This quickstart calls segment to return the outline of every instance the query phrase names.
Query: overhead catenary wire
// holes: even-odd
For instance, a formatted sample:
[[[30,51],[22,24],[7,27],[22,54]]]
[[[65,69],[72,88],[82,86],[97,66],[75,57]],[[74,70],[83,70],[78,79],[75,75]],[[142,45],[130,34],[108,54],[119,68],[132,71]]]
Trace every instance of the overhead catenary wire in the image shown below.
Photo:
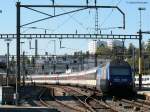
[[[104,20],[99,26],[102,27],[111,16],[113,13],[114,9],[113,8],[109,14],[108,14]],[[117,7],[122,1],[123,0],[119,0],[116,4]]]
[[[85,30],[88,31],[89,34],[90,32],[88,31],[88,27],[85,26],[85,25],[83,25],[84,24],[77,20],[74,16],[77,13],[74,13],[72,16],[71,14],[68,14],[69,17],[66,21],[68,22],[68,19],[70,20],[71,19],[73,20]],[[55,31],[62,27],[64,24],[67,24],[64,22],[58,26],[55,30]],[[63,8],[61,8],[62,11],[67,12]],[[55,2],[55,4],[58,4]],[[90,4],[90,1],[89,1]],[[69,19],[69,18],[71,18]]]

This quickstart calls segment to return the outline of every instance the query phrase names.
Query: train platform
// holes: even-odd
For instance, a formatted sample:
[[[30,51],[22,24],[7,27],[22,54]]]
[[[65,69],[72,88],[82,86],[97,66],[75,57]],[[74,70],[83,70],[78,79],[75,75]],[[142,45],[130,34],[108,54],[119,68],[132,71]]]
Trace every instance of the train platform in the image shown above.
[[[31,107],[17,106],[12,106],[7,105],[3,106],[0,106],[0,112],[60,112],[56,109],[51,109],[47,107]]]

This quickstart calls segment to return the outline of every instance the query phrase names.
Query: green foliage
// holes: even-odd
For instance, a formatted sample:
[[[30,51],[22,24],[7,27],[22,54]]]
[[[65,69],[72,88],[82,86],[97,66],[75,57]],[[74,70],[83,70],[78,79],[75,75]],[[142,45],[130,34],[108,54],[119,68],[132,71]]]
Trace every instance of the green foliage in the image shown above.
[[[111,57],[111,59],[118,57],[119,56],[125,57],[123,58],[126,59],[133,68],[134,63],[135,65],[135,73],[138,74],[139,60],[139,48],[137,48],[131,43],[130,43],[128,48],[126,49],[125,47],[123,51],[123,48],[121,47],[115,47],[112,49],[107,48],[109,47],[102,46],[97,48],[96,53],[97,55],[102,57],[103,58],[107,57],[107,56]],[[142,73],[145,74],[150,74],[150,40],[149,38],[147,46],[143,41],[142,44],[142,66],[141,64],[142,69]],[[133,50],[135,55],[133,59]],[[122,52],[124,51],[124,53]],[[135,62],[134,60],[135,58]]]
[[[149,38],[148,43],[146,47],[146,51],[150,54],[150,40]]]
[[[131,43],[130,43],[128,48],[127,51],[128,58],[131,58],[133,53],[133,49],[136,47]]]
[[[96,54],[101,55],[111,55],[111,49],[107,48],[109,47],[100,46],[102,47],[98,47],[96,51]]]

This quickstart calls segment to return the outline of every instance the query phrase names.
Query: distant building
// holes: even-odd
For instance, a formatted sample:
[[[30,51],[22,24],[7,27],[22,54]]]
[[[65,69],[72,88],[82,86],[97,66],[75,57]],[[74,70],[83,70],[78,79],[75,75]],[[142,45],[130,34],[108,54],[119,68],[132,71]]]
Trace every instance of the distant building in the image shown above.
[[[107,46],[107,42],[105,41],[99,41],[101,40],[97,41],[97,47],[103,47],[101,46],[106,47]]]
[[[97,41],[89,41],[88,46],[88,50],[90,54],[95,54],[97,46]]]
[[[114,47],[122,47],[123,46],[123,42],[119,40],[108,40],[107,42],[107,46],[111,49]]]
[[[6,63],[7,61],[7,56],[5,55],[1,55],[0,58],[0,62]]]
[[[95,40],[91,40],[93,41],[89,41],[88,46],[88,50],[90,54],[95,54],[96,53],[96,49],[99,47],[103,46],[106,47],[106,46],[111,49],[114,47],[122,47],[123,46],[123,42],[119,40],[109,40],[106,42],[107,41],[103,41],[97,40],[99,41]]]
[[[148,46],[149,42],[150,41],[146,41],[145,43],[144,41],[145,46]]]
[[[88,50],[90,54],[95,54],[96,52],[96,50],[98,47],[105,46],[103,47],[107,46],[107,42],[106,41],[102,41],[98,40],[99,41],[95,40],[91,40],[93,41],[89,41],[88,46]]]

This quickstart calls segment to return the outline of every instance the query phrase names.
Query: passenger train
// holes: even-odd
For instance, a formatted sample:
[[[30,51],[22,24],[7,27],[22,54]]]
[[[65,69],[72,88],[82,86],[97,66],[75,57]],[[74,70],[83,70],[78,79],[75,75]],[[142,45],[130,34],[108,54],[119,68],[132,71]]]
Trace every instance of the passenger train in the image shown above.
[[[87,70],[79,72],[76,72],[64,74],[45,75],[44,76],[40,75],[36,75],[28,76],[28,79],[26,79],[26,83],[30,83],[31,81],[35,83],[55,84],[67,85],[80,86],[89,88],[93,88],[104,93],[110,93],[114,92],[119,93],[123,93],[127,91],[130,92],[134,92],[135,90],[134,78],[132,72],[131,66],[126,62],[124,60],[120,60],[116,59],[117,60],[113,60],[104,64],[99,65],[99,66],[92,69]]]

